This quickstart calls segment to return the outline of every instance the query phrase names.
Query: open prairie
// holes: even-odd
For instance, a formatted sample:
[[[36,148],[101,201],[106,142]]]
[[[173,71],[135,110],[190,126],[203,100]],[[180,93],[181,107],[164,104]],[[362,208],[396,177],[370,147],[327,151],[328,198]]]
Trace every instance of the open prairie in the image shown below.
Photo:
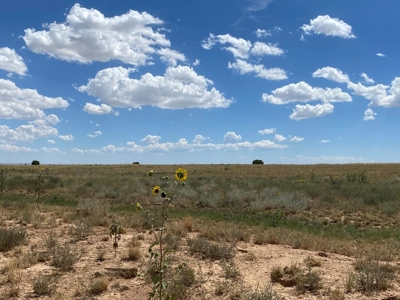
[[[0,166],[0,299],[147,299],[150,292],[155,292],[154,299],[160,299],[160,290],[166,299],[400,299],[399,271],[400,229],[400,164],[300,165],[82,165]],[[187,170],[187,178],[174,178],[178,167]]]

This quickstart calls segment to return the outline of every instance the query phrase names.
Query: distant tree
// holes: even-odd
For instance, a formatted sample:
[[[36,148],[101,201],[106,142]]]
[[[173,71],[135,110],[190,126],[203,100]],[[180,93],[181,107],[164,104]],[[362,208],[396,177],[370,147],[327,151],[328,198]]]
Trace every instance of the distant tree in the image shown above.
[[[31,164],[34,165],[40,165],[40,162],[37,160],[33,160]]]
[[[254,160],[253,160],[252,164],[263,164],[265,163],[261,160],[258,159]]]
[[[134,162],[131,164],[139,164],[139,162]]]

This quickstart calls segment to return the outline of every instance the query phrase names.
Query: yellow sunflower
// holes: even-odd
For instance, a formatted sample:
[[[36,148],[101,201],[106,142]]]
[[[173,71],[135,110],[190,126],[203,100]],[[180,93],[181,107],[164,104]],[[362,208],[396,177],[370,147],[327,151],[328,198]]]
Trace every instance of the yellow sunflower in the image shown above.
[[[161,190],[160,186],[154,186],[152,192],[153,195],[157,195]]]
[[[40,171],[44,171],[45,168],[42,166],[40,167]]]
[[[142,210],[142,207],[140,203],[136,203],[136,211],[138,211],[138,212]]]
[[[175,177],[178,181],[182,182],[186,180],[187,180],[187,172],[186,170],[182,168],[178,168],[175,173]]]

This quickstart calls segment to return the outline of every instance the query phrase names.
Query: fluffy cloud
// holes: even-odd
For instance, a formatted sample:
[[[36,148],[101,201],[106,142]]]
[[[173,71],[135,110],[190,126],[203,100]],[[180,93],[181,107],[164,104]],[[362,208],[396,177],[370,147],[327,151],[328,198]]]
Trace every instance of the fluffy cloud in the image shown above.
[[[101,152],[100,150],[96,149],[80,149],[75,147],[71,149],[72,152],[82,154],[100,154]]]
[[[320,77],[337,82],[342,83],[346,83],[350,81],[348,75],[343,73],[341,70],[331,67],[328,66],[317,70],[311,75],[315,78],[316,77]]]
[[[56,98],[53,98],[40,95],[35,89],[21,89],[16,86],[15,83],[9,80],[0,79],[0,118],[7,119],[30,120],[39,119],[45,117],[44,109],[65,108],[69,106],[68,102],[60,97]]]
[[[138,145],[134,142],[127,142],[125,146],[116,146],[111,144],[103,147],[100,149],[84,149],[74,148],[70,150],[73,152],[83,154],[117,153],[128,152],[142,153],[145,152],[154,152],[158,153],[162,152],[179,151],[187,151],[191,152],[194,151],[217,150],[257,150],[280,149],[288,148],[286,145],[280,145],[268,140],[263,140],[252,143],[247,141],[243,142],[236,142],[220,144],[206,143],[189,143],[186,139],[182,138],[177,142],[154,143],[143,146]]]
[[[309,35],[313,33],[317,34],[321,34],[329,36],[336,36],[344,38],[355,38],[355,36],[352,32],[352,27],[343,21],[337,18],[332,18],[328,15],[323,16],[321,15],[310,21],[310,24],[304,24],[301,28],[304,32],[304,33]]]
[[[196,144],[200,144],[204,141],[210,138],[204,137],[202,135],[198,134],[198,136],[197,134],[193,140],[193,143]]]
[[[95,9],[87,9],[76,3],[67,15],[65,23],[53,23],[44,25],[44,30],[26,29],[23,38],[28,48],[35,53],[47,54],[52,57],[68,61],[77,61],[83,63],[89,63],[95,61],[105,62],[115,59],[131,65],[139,66],[147,64],[154,54],[160,55],[162,59],[172,64],[179,60],[185,60],[183,55],[175,51],[168,51],[171,42],[161,33],[151,27],[163,24],[161,20],[145,12],[141,13],[131,10],[125,14],[109,18],[104,16],[101,12]]]
[[[272,43],[267,44],[260,42],[256,41],[254,45],[250,52],[251,55],[257,56],[270,55],[279,56],[283,54],[284,52],[283,50],[276,46],[278,45],[274,44],[270,44]]]
[[[143,142],[149,144],[158,143],[158,142],[161,138],[161,136],[149,135],[146,136],[146,137],[141,140],[141,142]]]
[[[58,138],[65,141],[70,141],[74,140],[74,138],[72,134],[67,134],[69,135],[58,135]]]
[[[385,57],[385,54],[379,53],[375,54],[380,57]]]
[[[84,111],[90,114],[98,114],[96,115],[109,114],[111,111],[112,113],[112,107],[106,104],[97,105],[90,103],[86,103],[83,109],[83,111]]]
[[[306,138],[294,136],[288,141],[291,142],[300,142],[304,140]]]
[[[273,134],[276,130],[276,128],[269,128],[271,129],[267,129],[259,130],[258,133],[262,135]]]
[[[280,105],[289,103],[294,102],[306,102],[320,100],[326,102],[348,102],[352,101],[351,96],[347,93],[343,92],[340,88],[333,88],[335,89],[327,88],[313,88],[308,84],[303,81],[293,84],[293,83],[274,90],[272,92],[272,96],[265,93],[262,96],[262,101],[274,104]],[[333,105],[332,108],[333,111]]]
[[[325,104],[320,104],[313,106],[308,104],[304,105],[296,105],[295,108],[289,118],[297,121],[309,118],[317,117],[321,117],[327,114],[329,114],[333,113],[334,107],[334,106],[329,103],[323,103]]]
[[[366,73],[361,73],[360,76],[365,80],[363,81],[367,84],[374,84],[375,82],[371,77],[370,79]]]
[[[0,144],[0,151],[5,152],[38,152],[38,150],[26,147],[21,147],[13,145],[5,144]]]
[[[186,61],[186,60],[185,56],[181,53],[178,52],[178,51],[167,48],[163,48],[159,50],[156,52],[160,55],[160,59],[165,62],[171,66],[176,66],[178,63],[178,61]]]
[[[274,139],[275,140],[279,142],[281,142],[287,139],[287,138],[282,135],[278,134],[275,134]]]
[[[329,140],[321,139],[323,140],[319,141],[319,143],[327,143],[331,141]]]
[[[201,45],[204,49],[209,50],[217,43],[223,44],[230,44],[230,46],[222,48],[232,53],[235,58],[247,59],[249,56],[249,52],[251,48],[252,44],[250,41],[239,38],[235,38],[228,34],[215,36],[215,35],[211,33],[207,39],[203,40]]]
[[[259,27],[254,33],[257,37],[258,38],[262,38],[267,36],[271,36],[272,34],[268,31],[263,29],[259,29]]]
[[[377,115],[377,114],[376,112],[375,114],[371,108],[368,108],[364,113],[364,121],[375,120],[375,117],[373,117]]]
[[[86,136],[92,137],[90,138],[95,138],[103,134],[102,133],[101,131],[95,131],[94,134],[89,134]]]
[[[200,61],[201,60],[197,59],[191,64],[194,66],[200,65]]]
[[[41,150],[46,153],[51,154],[66,154],[66,152],[64,152],[57,148],[50,148],[42,147]]]
[[[354,94],[362,96],[370,101],[370,105],[375,105],[385,107],[400,107],[400,77],[397,77],[392,81],[390,86],[379,84],[372,86],[365,86],[360,83],[354,84],[356,83],[348,83],[348,88],[353,90]]]
[[[0,48],[0,69],[23,76],[25,76],[28,69],[27,68],[21,56],[16,53],[14,49],[11,49],[7,47],[3,47],[5,48]]]
[[[202,47],[207,50],[209,50],[214,47],[217,43],[222,44],[227,44],[231,45],[227,47],[223,47],[224,50],[231,52],[233,56],[237,59],[248,59],[251,55],[258,56],[269,55],[280,56],[285,52],[275,44],[266,44],[262,42],[256,41],[253,46],[250,41],[239,38],[234,37],[228,34],[215,36],[215,35],[210,33],[210,36],[202,41]]]
[[[252,55],[257,57],[265,55],[269,55],[280,56],[285,52],[275,44],[267,44],[258,41],[253,44],[250,41],[234,37],[228,34],[216,36],[210,33],[210,36],[202,41],[202,47],[207,50],[209,50],[216,44],[229,44],[230,46],[222,48],[225,50],[230,51],[236,60],[232,63],[228,62],[228,68],[236,70],[241,74],[255,73],[257,77],[263,78],[269,80],[280,80],[287,79],[286,73],[283,69],[277,68],[273,68],[267,69],[263,64],[253,64],[246,61]],[[261,29],[256,34],[261,34]]]
[[[224,136],[224,142],[232,143],[233,142],[238,142],[242,140],[242,136],[240,135],[238,135],[234,132],[227,132]]]
[[[172,109],[193,108],[227,108],[233,101],[225,98],[219,91],[214,88],[208,89],[208,86],[212,84],[212,81],[198,74],[191,68],[187,66],[178,66],[176,67],[168,67],[164,76],[154,76],[149,73],[142,75],[140,79],[133,79],[129,78],[129,74],[134,70],[121,67],[111,68],[102,70],[97,73],[95,78],[89,80],[88,84],[77,88],[79,91],[84,92],[97,98],[101,101],[112,107],[128,107],[139,108],[145,105],[156,106],[160,108]]]
[[[50,139],[49,138],[48,143],[53,144],[55,144],[55,141]]]
[[[273,68],[267,69],[262,65],[254,65],[240,59],[239,59],[232,63],[228,62],[228,68],[237,70],[240,74],[255,73],[257,78],[258,77],[263,78],[269,80],[283,80],[288,78],[285,71],[283,69],[277,68]]]
[[[42,124],[36,127],[33,123],[28,125],[21,125],[14,129],[12,129],[5,125],[0,125],[0,140],[11,142],[11,143],[16,142],[31,142],[37,139],[42,138],[46,138],[59,135],[57,129],[47,125],[48,124]]]
[[[355,83],[351,82],[348,78],[348,76],[338,69],[330,67],[325,67],[314,72],[313,77],[322,77],[331,80],[339,82],[343,82],[347,83],[347,88],[353,90],[355,95],[359,95],[369,100],[370,100],[370,105],[375,105],[385,107],[400,107],[400,77],[395,77],[390,86],[381,84],[370,86],[364,86],[361,82]],[[374,82],[364,72],[360,75],[369,83]]]

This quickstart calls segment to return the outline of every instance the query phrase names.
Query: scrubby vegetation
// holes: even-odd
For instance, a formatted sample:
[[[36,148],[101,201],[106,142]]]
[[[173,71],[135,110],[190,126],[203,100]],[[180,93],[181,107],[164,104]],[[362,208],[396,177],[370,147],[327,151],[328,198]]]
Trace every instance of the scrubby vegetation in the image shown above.
[[[0,292],[8,297],[26,297],[26,282],[37,296],[60,297],[64,280],[74,277],[69,273],[84,272],[88,267],[99,266],[82,276],[82,282],[76,283],[66,298],[78,295],[84,297],[112,293],[134,293],[124,281],[133,278],[137,288],[143,287],[144,300],[152,290],[154,297],[169,295],[179,299],[189,299],[203,287],[208,285],[208,292],[223,299],[280,299],[284,293],[294,295],[312,293],[327,299],[343,299],[344,295],[369,295],[396,288],[400,226],[400,165],[327,165],[305,166],[186,165],[187,172],[177,175],[175,166],[130,165],[52,166],[41,168],[34,166],[5,166],[0,168],[0,205],[2,212],[0,223],[0,251],[5,253],[3,263],[0,267],[4,283],[0,288]],[[257,265],[260,261],[258,250],[269,245],[286,245],[291,248],[316,251],[300,258],[291,265],[277,266],[271,260],[270,273],[259,283],[266,288],[244,285],[247,270],[242,268],[246,263]],[[352,270],[342,274],[343,284],[331,289],[320,270],[325,267],[323,258],[331,254],[344,255],[352,260]],[[28,278],[23,270],[41,264],[49,271]],[[206,264],[212,264],[217,267],[204,271]],[[208,277],[216,274],[219,279],[210,281]]]

